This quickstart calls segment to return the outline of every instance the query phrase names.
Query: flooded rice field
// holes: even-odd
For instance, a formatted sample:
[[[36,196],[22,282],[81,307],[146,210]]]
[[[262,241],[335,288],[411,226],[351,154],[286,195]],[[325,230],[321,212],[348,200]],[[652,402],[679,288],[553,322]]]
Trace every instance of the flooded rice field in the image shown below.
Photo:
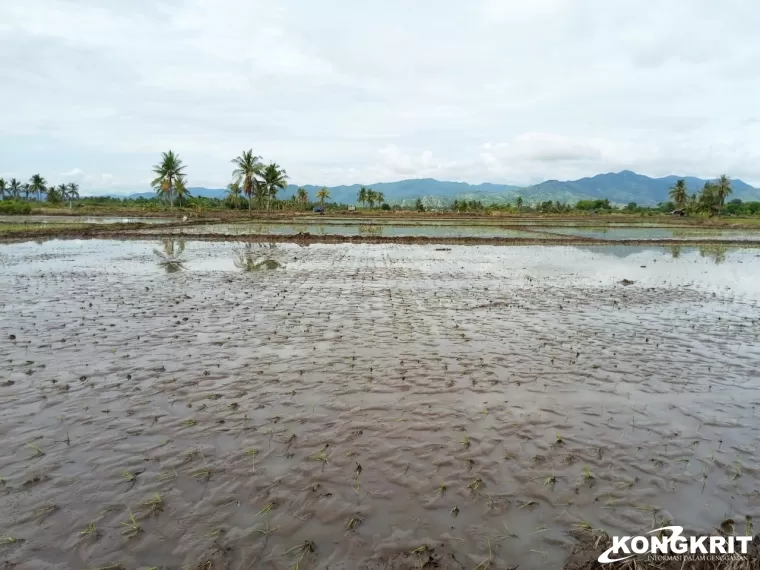
[[[162,229],[160,233],[191,235],[207,234],[237,236],[244,235],[294,235],[303,232],[318,236],[325,235],[357,236],[414,237],[456,238],[460,237],[505,238],[557,239],[559,236],[515,229],[505,228],[493,225],[431,224],[370,224],[366,223],[356,224],[339,224],[335,223],[317,224],[298,223],[284,224],[280,223],[238,222],[236,223],[214,223],[176,228]],[[156,230],[145,230],[153,235]]]
[[[616,534],[640,534],[672,521],[691,532],[710,533],[731,518],[739,535],[760,518],[760,385],[760,260],[757,250],[606,246],[576,247],[243,244],[168,240],[158,241],[73,240],[0,244],[0,558],[6,568],[379,569],[383,568],[560,569],[574,547],[574,532],[592,527]]]
[[[584,237],[615,241],[620,240],[698,240],[728,240],[760,242],[760,231],[689,227],[690,228],[636,227],[541,227],[545,231],[562,235]]]
[[[179,221],[177,219],[152,217],[125,217],[103,216],[36,215],[14,216],[0,215],[0,224],[5,223],[20,224],[18,223],[39,224],[80,224],[84,223],[93,224],[122,224],[131,223],[154,224],[165,224]]]

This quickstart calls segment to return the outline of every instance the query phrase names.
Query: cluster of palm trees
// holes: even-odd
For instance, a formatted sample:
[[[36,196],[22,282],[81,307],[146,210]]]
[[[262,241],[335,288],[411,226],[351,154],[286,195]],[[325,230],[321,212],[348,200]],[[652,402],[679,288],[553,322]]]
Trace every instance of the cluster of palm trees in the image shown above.
[[[386,201],[383,192],[377,192],[369,188],[362,186],[359,191],[357,195],[357,201],[363,205],[363,206],[368,203],[371,209],[376,204],[382,204]]]
[[[277,199],[278,191],[287,188],[287,172],[274,162],[265,165],[261,160],[261,157],[253,154],[252,150],[242,151],[241,155],[231,160],[235,167],[232,174],[234,180],[228,187],[228,200],[236,205],[240,202],[241,194],[247,197],[249,210],[253,208],[253,202],[255,197],[259,209],[263,209],[265,201],[267,210],[271,209],[272,201]]]
[[[55,203],[79,198],[79,188],[78,184],[74,183],[54,185],[49,185],[45,179],[40,174],[35,174],[25,184],[14,178],[7,181],[0,177],[0,199],[21,200],[29,201],[33,199],[39,202],[43,201],[41,197],[45,194],[47,201]]]
[[[726,198],[732,193],[731,180],[727,175],[722,175],[715,181],[707,181],[699,194],[689,194],[686,182],[682,179],[678,180],[668,193],[678,210],[688,210],[694,212],[708,212],[712,214],[719,214],[725,204]]]

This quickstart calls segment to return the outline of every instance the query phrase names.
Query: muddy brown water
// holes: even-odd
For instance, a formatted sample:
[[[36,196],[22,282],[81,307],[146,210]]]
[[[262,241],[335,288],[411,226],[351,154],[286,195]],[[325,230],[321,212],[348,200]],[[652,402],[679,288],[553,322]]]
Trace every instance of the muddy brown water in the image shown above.
[[[760,258],[756,249],[731,249],[716,257],[690,248],[622,247],[495,247],[491,246],[242,244],[187,241],[131,242],[90,240],[0,245],[0,558],[8,568],[283,568],[415,568],[435,559],[441,568],[474,568],[490,558],[490,568],[560,568],[575,544],[570,532],[587,524],[614,534],[638,534],[671,521],[693,532],[709,532],[731,517],[742,534],[746,520],[760,518],[758,387],[760,376]],[[146,505],[159,492],[162,506]]]

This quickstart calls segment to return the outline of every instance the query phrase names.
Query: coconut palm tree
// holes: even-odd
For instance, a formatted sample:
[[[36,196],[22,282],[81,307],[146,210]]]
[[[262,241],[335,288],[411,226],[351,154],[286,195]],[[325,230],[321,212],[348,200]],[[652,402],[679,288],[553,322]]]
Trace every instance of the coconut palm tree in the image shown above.
[[[373,208],[375,203],[377,200],[377,194],[374,190],[370,189],[368,189],[366,195],[366,200],[369,204],[369,208]]]
[[[151,185],[161,193],[166,193],[171,209],[173,206],[173,195],[174,187],[178,179],[184,177],[184,172],[185,167],[178,155],[175,154],[170,150],[167,152],[162,153],[161,162],[153,167],[153,172],[156,176]]]
[[[305,205],[309,202],[309,198],[308,191],[304,188],[302,187],[297,190],[297,199],[300,203]]]
[[[0,200],[5,200],[5,197],[7,189],[7,185],[6,181],[2,178],[0,178]]]
[[[683,209],[685,206],[688,199],[688,192],[686,183],[684,179],[679,179],[670,190],[669,193],[670,198],[672,199],[678,209]]]
[[[725,203],[725,199],[732,193],[731,180],[727,175],[723,174],[719,178],[715,187],[715,197],[717,201],[719,206],[718,211],[722,209]]]
[[[47,183],[43,177],[38,174],[35,174],[30,178],[28,192],[31,192],[33,195],[36,191],[37,197],[37,202],[41,201],[41,194],[46,191],[46,185]]]
[[[357,199],[359,203],[363,206],[367,201],[367,191],[366,187],[362,186],[359,191],[357,195]]]
[[[179,176],[176,181],[174,190],[178,199],[179,203],[179,207],[182,207],[182,197],[190,198],[191,194],[186,187],[184,177]]]
[[[240,186],[237,182],[235,182],[228,185],[227,188],[226,198],[231,205],[235,208],[239,207],[240,197],[242,192]]]
[[[8,189],[9,190],[9,194],[12,199],[19,199],[20,197],[22,185],[17,179],[13,178],[10,181]]]
[[[72,182],[67,185],[67,196],[70,201],[74,199],[79,199],[79,184]]]
[[[267,165],[262,174],[263,181],[263,185],[266,191],[267,199],[267,210],[270,210],[272,198],[276,199],[278,190],[286,188],[288,176],[285,170],[280,168],[276,163],[271,163]]]
[[[321,206],[324,206],[325,199],[326,200],[330,198],[330,194],[328,189],[323,187],[323,188],[318,191],[316,195],[319,200]]]
[[[381,192],[376,192],[375,195],[378,204],[382,204],[385,202],[385,198],[383,193]]]
[[[242,152],[240,156],[231,161],[236,167],[233,171],[233,181],[241,185],[243,193],[249,198],[249,210],[251,210],[254,193],[258,190],[258,180],[263,174],[264,166],[261,162],[261,157],[253,155],[252,150]]]
[[[51,185],[47,190],[47,201],[52,203],[56,203],[60,202],[63,198],[61,191],[61,187],[63,187],[65,193],[65,185],[59,185],[58,187]]]
[[[26,201],[29,201],[29,196],[31,191],[30,184],[26,183],[22,185],[22,191],[24,195]]]

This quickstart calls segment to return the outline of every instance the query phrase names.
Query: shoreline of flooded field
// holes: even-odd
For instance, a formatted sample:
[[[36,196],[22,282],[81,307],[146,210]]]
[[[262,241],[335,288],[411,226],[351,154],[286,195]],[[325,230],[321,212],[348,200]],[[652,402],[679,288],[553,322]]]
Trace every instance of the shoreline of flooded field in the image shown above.
[[[411,568],[441,554],[440,567],[472,569],[489,557],[492,568],[560,568],[575,544],[572,531],[588,527],[618,534],[639,534],[672,521],[695,533],[709,533],[730,517],[738,526],[760,516],[758,443],[760,258],[756,249],[604,245],[499,247],[487,245],[242,243],[199,241],[166,236],[152,241],[80,240],[0,245],[0,359],[0,475],[3,479],[0,534],[17,540],[0,547],[6,563],[79,567],[264,568]]]

